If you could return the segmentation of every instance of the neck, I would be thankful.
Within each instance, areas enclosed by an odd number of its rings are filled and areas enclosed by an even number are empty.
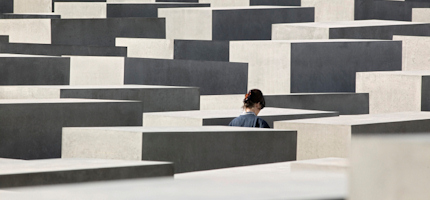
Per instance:
[[[252,112],[256,115],[258,115],[260,111],[257,107],[253,106],[255,107],[249,108],[245,108],[245,111],[248,112]]]

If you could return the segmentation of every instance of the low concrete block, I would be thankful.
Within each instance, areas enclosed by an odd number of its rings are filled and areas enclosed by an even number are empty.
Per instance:
[[[90,159],[49,159],[45,160],[39,160],[23,162],[7,163],[3,163],[0,167],[0,188],[6,188],[28,186],[59,184],[70,183],[79,183],[93,181],[101,181],[143,178],[164,177],[173,176],[173,163],[148,161],[128,161],[112,160]]]
[[[166,127],[167,126],[204,126],[219,125],[226,126],[235,118],[244,113],[239,109],[234,110],[210,110],[169,112],[147,113],[143,113],[143,126],[149,127],[160,126]],[[272,108],[268,107],[263,109],[258,116],[266,121],[272,128],[274,121],[287,120],[310,118],[328,117],[333,116],[338,116],[337,112],[320,111],[312,110],[287,109],[281,108]]]
[[[248,68],[246,63],[235,63],[225,62],[203,61],[175,60],[156,59],[135,58],[126,58],[125,61],[124,84],[131,84],[154,85],[188,86],[200,87],[200,94],[242,94],[246,93],[246,88]]]
[[[63,19],[85,19],[85,18],[89,19],[106,18],[107,14],[107,3],[105,2],[55,2],[55,13],[62,16],[60,17]]]
[[[354,8],[355,0],[332,0],[328,1],[324,0],[301,0],[301,6],[306,7],[315,7],[315,22],[339,21],[354,21]]]
[[[200,3],[210,3],[212,8],[213,7],[234,7],[262,5],[269,5],[288,6],[300,6],[300,0],[237,0],[233,1],[217,0],[199,0]]]
[[[430,52],[430,37],[414,36],[401,36],[395,35],[392,40],[402,40],[402,70],[406,71],[425,70],[430,70],[430,60],[428,56]]]
[[[138,126],[142,124],[142,120],[141,103],[136,101],[104,100],[72,99],[56,99],[52,100],[0,100],[0,131],[0,157],[9,158],[28,159],[59,158],[61,155],[61,127],[67,127],[100,126]]]
[[[162,3],[113,3],[107,4],[107,17],[158,17],[158,8],[170,8],[193,7],[210,7],[210,4],[196,3],[186,3],[164,2]]]
[[[413,10],[417,8],[430,8],[430,2],[426,0],[411,0],[401,1],[397,0],[395,1],[391,1],[383,0],[385,1],[367,0],[357,0],[355,6],[356,4],[355,13],[355,20],[374,19],[391,20],[406,21],[410,21],[413,17]]]
[[[314,22],[314,8],[298,7],[264,6],[228,8],[183,8],[179,9],[173,8],[158,9],[158,17],[166,18],[166,39],[210,40],[245,40],[270,39],[271,31],[271,25],[275,23]]]
[[[291,170],[292,172],[297,171],[316,171],[314,170],[323,171],[341,171],[339,172],[347,171],[349,168],[349,163],[347,159],[343,158],[322,158],[320,159],[315,159],[299,161],[291,162]]]
[[[412,21],[415,22],[430,22],[430,16],[429,18],[430,12],[430,8],[415,8],[413,9],[412,10]]]
[[[309,93],[334,92],[355,92],[355,73],[361,71],[378,71],[401,70],[401,42],[397,41],[367,40],[302,40],[296,41],[293,40],[289,41],[230,41],[230,62],[243,62],[248,63],[248,89],[258,88],[268,94]]]
[[[47,44],[51,44],[51,19],[0,19],[0,27],[2,27],[0,30],[0,35],[9,35],[9,41],[15,43],[30,43]]]
[[[0,35],[0,44],[7,43],[9,42],[9,36],[7,35]]]
[[[297,130],[298,134],[297,157],[298,160],[314,159],[318,158],[333,157],[348,158],[351,144],[351,136],[357,134],[386,134],[390,133],[403,134],[422,132],[429,130],[430,126],[430,113],[426,112],[403,112],[401,113],[377,114],[345,116],[310,119],[306,119],[286,121],[277,121],[273,124],[275,129],[280,129]]]
[[[14,0],[0,0],[0,13],[13,13],[13,6]]]
[[[175,127],[167,128],[122,127],[78,128],[63,128],[62,158],[102,158],[117,159],[170,161],[174,162],[175,168],[175,173],[187,172],[256,164],[295,160],[296,142],[296,132],[292,131],[267,129],[263,130],[261,129],[237,127],[218,127]]]
[[[68,56],[70,59],[70,85],[124,85],[124,57],[108,57],[86,56]]]
[[[0,18],[7,19],[35,19],[44,18],[55,19],[59,19],[60,17],[60,15],[53,14],[49,13],[31,14],[22,14],[8,13],[4,13]]]
[[[199,110],[199,89],[194,87],[161,86],[133,85],[124,85],[122,86],[4,86],[0,87],[0,99],[47,99],[70,98],[101,99],[130,100],[141,101],[142,112],[153,112],[174,111],[195,110]]]
[[[191,60],[196,60],[219,61],[224,61],[229,62],[229,41],[216,41],[194,40],[174,40],[174,59]]]
[[[170,39],[163,39],[141,38],[116,38],[116,47],[127,47],[127,53],[128,57],[148,58],[167,59],[174,59],[174,41]]]
[[[430,111],[430,93],[428,92],[430,85],[430,71],[397,71],[395,72],[375,72],[369,73],[361,72],[357,73],[357,92],[364,92],[369,93],[369,109],[370,113],[387,113],[394,112],[417,111]]]
[[[349,198],[352,200],[364,199],[375,200],[382,200],[397,199],[401,200],[414,199],[426,199],[430,194],[427,185],[430,184],[428,167],[430,162],[426,159],[429,153],[430,137],[426,134],[400,135],[368,136],[357,136],[353,137],[351,159],[351,166],[349,184]],[[382,188],[380,183],[383,183]]]
[[[157,18],[109,18],[105,19],[51,19],[52,29],[52,44],[72,45],[95,46],[115,46],[115,38],[118,37],[155,38],[165,38],[165,19]]]
[[[50,13],[52,10],[52,0],[13,0],[13,13]]]
[[[290,24],[274,24],[272,27],[272,40],[289,40],[312,39],[384,39],[391,40],[394,35],[403,35],[426,36],[430,35],[430,24],[421,22],[407,22],[383,20],[354,20],[356,21],[333,22],[298,23]]]

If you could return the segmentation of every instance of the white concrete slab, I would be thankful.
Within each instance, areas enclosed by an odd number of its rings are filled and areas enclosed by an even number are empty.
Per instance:
[[[60,14],[62,19],[80,19],[78,18],[102,19],[107,17],[107,3],[105,2],[55,2],[55,6],[54,4],[55,10],[55,14]]]
[[[0,30],[0,35],[9,35],[9,42],[14,43],[32,43],[51,44],[51,19],[0,19],[0,27],[2,27]],[[21,0],[26,2],[27,0]]]
[[[430,53],[430,36],[408,36],[394,35],[392,40],[398,40],[402,41],[402,70],[409,71],[430,70],[430,57],[428,56]]]
[[[149,58],[170,59],[174,59],[174,40],[170,39],[166,39],[144,38],[116,38],[116,46],[120,47],[127,47],[127,56],[130,57]]]
[[[314,170],[327,171],[331,171],[346,172],[349,168],[349,164],[348,159],[342,158],[322,158],[320,159],[314,159],[291,162],[291,171],[310,171]]]

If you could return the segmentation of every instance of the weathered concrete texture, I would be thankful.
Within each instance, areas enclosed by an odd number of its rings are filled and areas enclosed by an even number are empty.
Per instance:
[[[229,62],[229,41],[216,41],[194,40],[174,40],[174,59],[193,60],[221,61]]]
[[[192,110],[199,110],[199,89],[191,87],[163,86],[130,85],[124,85],[122,86],[6,86],[0,87],[0,99],[46,99],[69,98],[102,99],[129,100],[133,100],[140,101],[142,105],[142,112],[149,112],[175,111]]]
[[[59,19],[60,17],[60,15],[52,14],[48,13],[34,14],[22,14],[8,13],[4,13],[4,14],[0,16],[0,18],[7,19],[33,19],[44,18],[55,19]]]
[[[150,127],[165,126],[202,126],[221,125],[226,126],[235,118],[243,113],[243,111],[239,109],[234,110],[211,110],[189,111],[168,112],[148,113],[144,113],[143,118],[143,126]],[[282,108],[271,108],[269,107],[262,109],[258,116],[266,121],[272,128],[274,121],[313,118],[325,117],[338,116],[338,112],[334,112],[311,110],[288,109]]]
[[[200,87],[200,94],[246,94],[248,67],[246,63],[235,63],[225,62],[203,61],[175,60],[135,58],[126,58],[125,61],[124,84],[131,84],[154,85],[191,86]]]
[[[183,8],[179,9],[173,8],[169,8],[159,9],[158,13],[158,17],[166,18],[166,39],[172,39],[208,40],[246,40],[271,39],[271,25],[275,23],[314,22],[314,8],[300,7],[268,6],[247,6],[249,7],[225,8]]]
[[[354,6],[355,0],[328,0],[330,1],[324,0],[301,0],[301,6],[306,7],[315,7],[315,22],[334,21],[354,21]]]
[[[355,3],[356,7],[355,8],[355,20],[374,19],[390,20],[411,21],[413,18],[413,10],[417,8],[430,8],[430,2],[426,0],[400,1],[396,1],[364,0],[356,0]]]
[[[0,85],[65,85],[69,84],[70,76],[70,58],[52,57],[0,57]]]
[[[174,41],[169,39],[162,39],[140,38],[116,38],[116,47],[127,47],[127,56],[130,57],[148,58],[169,59],[173,59],[174,55],[174,50],[173,52],[174,45]]]
[[[200,3],[210,3],[212,8],[213,7],[232,7],[243,6],[268,5],[289,6],[300,6],[300,0],[236,0],[232,1],[218,0],[199,0]]]
[[[430,151],[430,138],[427,132],[424,134],[397,136],[390,135],[384,136],[367,136],[353,137],[351,160],[351,167],[349,183],[349,196],[351,200],[367,199],[370,200],[384,200],[397,199],[401,200],[416,199],[426,199],[430,196],[430,192],[427,187],[430,183],[429,176],[430,176],[428,168],[429,162],[427,158]]]
[[[105,2],[55,2],[55,13],[62,16],[60,17],[63,19],[96,19],[100,18],[103,19],[107,17],[107,3]]]
[[[430,22],[430,9],[428,8],[415,8],[413,9],[412,10],[412,21],[415,22]]]
[[[430,53],[430,37],[414,36],[399,36],[395,35],[392,40],[402,40],[402,70],[406,71],[415,70],[430,70],[430,57],[428,56]]]
[[[51,19],[0,19],[0,27],[2,27],[0,30],[0,35],[9,35],[9,41],[17,43],[30,43],[47,44],[51,44]]]
[[[274,129],[279,129],[298,130],[297,159],[299,160],[312,159],[330,157],[338,157],[345,158],[349,157],[350,148],[352,135],[363,134],[406,134],[429,131],[430,125],[430,112],[404,112],[400,113],[378,114],[344,116],[310,119],[306,119],[286,121],[275,121]]]
[[[332,92],[355,92],[355,73],[361,71],[376,71],[401,70],[401,41],[365,40],[298,40],[280,41],[230,41],[230,61],[235,62],[243,62],[248,63],[248,89],[258,88],[268,94],[309,93]]]
[[[47,159],[45,160],[39,160],[23,162],[7,163],[0,164],[0,188],[5,188],[42,185],[73,183],[79,183],[93,181],[101,181],[114,180],[156,177],[164,177],[173,176],[173,163],[148,161],[132,161],[112,160],[90,159]]]
[[[397,71],[395,72],[368,72],[370,73],[361,72],[357,73],[357,92],[365,92],[369,94],[370,113],[384,113],[410,111],[430,111],[430,71]]]
[[[108,18],[106,19],[52,19],[52,44],[74,45],[95,46],[115,46],[115,37],[157,38],[165,38],[165,19],[155,18]]]
[[[63,55],[71,55],[94,56],[122,56],[127,57],[127,48],[123,47],[113,47],[91,46],[62,45],[41,44],[21,43],[11,43],[5,42],[7,43],[0,42],[0,53],[12,53],[21,54],[44,55],[60,56]]]
[[[296,148],[296,132],[283,130],[245,128],[241,127],[166,127],[162,128],[126,127],[117,127],[109,128],[105,127],[95,128],[63,128],[62,158],[98,158],[140,160],[173,161],[175,166],[175,173],[195,171],[275,162],[295,160]]]
[[[0,0],[0,13],[13,13],[13,6],[14,0]]]
[[[53,100],[0,100],[0,141],[0,157],[26,159],[57,158],[61,156],[61,127],[67,127],[106,126],[138,126],[142,124],[142,120],[141,103],[136,101],[104,100],[72,99],[55,99]]]
[[[192,7],[210,7],[210,4],[194,3],[177,3],[171,2],[173,3],[140,3],[142,4],[132,3],[112,4],[107,4],[107,17],[158,17],[158,8],[169,8]]]
[[[13,7],[13,13],[50,13],[52,10],[52,0],[14,0]]]
[[[405,35],[426,36],[430,35],[430,23],[416,22],[390,21],[388,20],[358,20],[354,21],[334,22],[299,23],[289,24],[274,24],[272,27],[272,40],[288,40],[311,39],[386,39],[391,40],[394,35]]]
[[[320,159],[315,159],[300,161],[291,162],[291,171],[307,171],[311,170],[328,171],[347,171],[349,168],[349,163],[347,159],[343,158],[322,158]]]

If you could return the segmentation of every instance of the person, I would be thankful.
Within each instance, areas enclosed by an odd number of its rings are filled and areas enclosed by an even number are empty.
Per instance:
[[[252,127],[266,128],[270,128],[270,127],[266,121],[258,117],[257,116],[261,110],[265,107],[265,101],[263,95],[261,91],[257,89],[252,89],[246,94],[244,99],[243,101],[244,105],[243,106],[244,112],[238,117],[232,120],[229,124],[229,126]]]

